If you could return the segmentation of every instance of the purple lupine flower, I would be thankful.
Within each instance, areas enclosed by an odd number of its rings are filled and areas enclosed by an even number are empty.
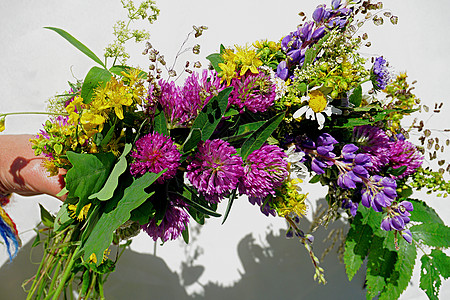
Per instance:
[[[362,194],[361,199],[361,203],[366,207],[372,207],[375,211],[380,212],[386,207],[390,206],[392,202],[397,196],[396,187],[397,187],[396,182],[394,179],[387,177],[383,177],[378,175],[374,175],[367,179],[368,180],[363,180],[364,186],[361,191]]]
[[[322,22],[322,20],[324,17],[326,13],[325,5],[320,5],[318,6],[317,6],[313,13],[312,17],[315,22],[318,23]]]
[[[404,239],[409,243],[411,244],[412,242],[412,234],[410,230],[408,229],[401,231],[401,234]]]
[[[400,175],[395,178],[401,179],[406,177],[414,173],[416,169],[421,166],[424,158],[417,149],[415,145],[408,141],[404,140],[398,140],[390,144],[389,153],[389,166],[396,169],[406,165],[406,170]]]
[[[270,201],[265,202],[265,198],[257,197],[248,197],[249,202],[253,205],[258,205],[260,208],[260,210],[264,215],[269,216],[269,215],[276,216],[276,211],[272,208],[271,208],[269,203]]]
[[[341,156],[344,161],[336,160],[335,163],[338,168],[340,172],[337,182],[340,187],[345,189],[350,188],[356,188],[356,183],[361,183],[365,179],[369,178],[369,174],[366,168],[372,165],[369,157],[365,154],[354,154],[359,148],[352,144],[348,144],[343,147],[341,152]]]
[[[187,167],[186,175],[191,183],[200,193],[204,195],[207,200],[213,203],[217,203],[230,192],[236,188],[240,179],[243,175],[244,171],[242,158],[236,154],[236,149],[227,142],[219,139],[215,139],[199,143],[198,147],[198,151]]]
[[[336,156],[332,151],[334,150],[334,144],[338,143],[329,133],[325,133],[318,137],[316,151],[318,155],[312,158],[311,165],[312,170],[318,174],[324,174],[324,169],[330,167],[335,163],[331,160]]]
[[[386,87],[390,79],[390,75],[388,69],[387,70],[386,60],[381,56],[377,58],[376,58],[373,66],[372,69],[371,79],[375,90],[384,90]]]
[[[373,165],[368,169],[372,171],[378,172],[384,167],[388,164],[389,160],[390,150],[390,142],[389,138],[383,130],[375,126],[367,125],[359,126],[354,128],[353,133],[352,141],[356,143],[359,147],[361,151],[369,156],[371,161]]]
[[[279,78],[283,80],[287,80],[289,73],[289,71],[286,64],[286,61],[282,61],[278,64],[276,73]]]
[[[171,138],[156,132],[144,136],[137,140],[135,145],[136,149],[130,154],[134,159],[130,166],[130,173],[134,176],[144,175],[147,172],[158,173],[167,168],[167,171],[160,176],[157,180],[158,183],[162,183],[166,180],[171,178],[175,175],[180,163],[181,155],[176,146]]]
[[[359,204],[359,203],[351,201],[350,199],[344,199],[342,202],[341,207],[344,209],[349,209],[352,216],[355,217],[356,215]]]
[[[275,84],[271,82],[270,77],[261,71],[259,74],[251,74],[238,78],[234,78],[231,83],[233,90],[230,95],[229,101],[229,105],[236,105],[242,112],[245,108],[253,113],[259,112],[264,112],[273,104],[276,95],[275,88],[276,90]]]
[[[189,215],[185,209],[185,205],[180,201],[170,201],[164,216],[162,220],[158,226],[157,222],[158,220],[153,219],[148,223],[140,227],[155,241],[159,238],[164,242],[177,239],[181,234],[189,222]]]
[[[274,195],[276,187],[279,187],[288,175],[288,164],[285,159],[287,156],[283,149],[275,145],[267,145],[267,144],[254,151],[247,157],[244,168],[244,175],[239,184],[239,193],[248,195],[251,198],[265,199],[268,195]],[[262,204],[259,201],[258,204]]]

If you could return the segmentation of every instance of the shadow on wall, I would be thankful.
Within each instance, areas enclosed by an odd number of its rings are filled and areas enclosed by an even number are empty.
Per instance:
[[[153,255],[136,253],[130,250],[125,252],[121,258],[116,271],[110,276],[105,284],[106,299],[131,299],[136,300],[145,299],[170,300],[175,299],[179,300],[186,299],[194,300],[211,299],[217,300],[226,299],[271,299],[365,299],[365,293],[363,287],[364,279],[361,270],[351,283],[346,277],[344,265],[339,262],[337,256],[333,252],[326,256],[322,263],[328,283],[323,287],[313,280],[313,269],[309,256],[300,242],[295,239],[286,239],[283,230],[275,234],[271,232],[267,234],[265,246],[258,244],[252,235],[245,236],[239,243],[237,249],[243,268],[240,280],[229,286],[224,286],[219,283],[208,282],[202,285],[204,293],[189,295],[186,291],[186,287],[196,282],[200,277],[204,267],[191,262],[182,264],[182,269],[178,272],[171,271],[162,259]],[[30,255],[31,243],[27,243],[19,253],[13,263],[4,265],[0,270],[0,299],[12,300],[26,298],[20,284],[25,280],[33,276],[37,266],[30,263]],[[315,232],[315,250],[317,257],[322,253],[326,245],[322,241],[330,229],[342,227],[343,223],[335,222],[326,230],[320,229]],[[42,253],[42,249],[32,249],[32,262],[38,262]],[[308,228],[309,223],[303,219],[302,228]]]

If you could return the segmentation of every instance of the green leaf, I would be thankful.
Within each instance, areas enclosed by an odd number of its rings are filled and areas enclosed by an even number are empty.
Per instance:
[[[106,134],[102,139],[99,145],[102,147],[106,147],[107,145],[110,141],[114,135],[115,125],[114,123],[113,126],[111,126]]]
[[[423,255],[421,259],[421,274],[419,287],[424,290],[430,300],[439,300],[438,296],[441,284],[441,279],[438,271],[434,265],[431,256]]]
[[[440,250],[436,249],[433,249],[430,254],[431,257],[433,257],[433,262],[436,268],[444,279],[448,279],[450,276],[450,257]]]
[[[321,175],[318,174],[314,176],[309,180],[309,183],[313,183],[312,184],[316,183],[320,181]]]
[[[368,258],[366,279],[367,287],[367,298],[371,299],[379,295],[381,291],[385,288],[386,283],[391,275],[393,271],[393,267],[397,260],[397,253],[388,249],[383,247],[384,238],[375,235],[373,238],[371,247],[369,253]]]
[[[436,223],[444,225],[443,221],[439,216],[434,209],[430,207],[423,201],[415,199],[407,199],[413,204],[414,208],[414,209],[411,213],[410,220],[415,222],[430,223]]]
[[[70,34],[62,29],[53,27],[43,27],[45,28],[53,31],[57,33],[82,52],[97,63],[99,64],[106,69],[106,67],[104,63],[89,49],[83,44],[75,38]]]
[[[97,265],[100,263],[103,256],[103,252],[110,246],[113,238],[113,232],[121,225],[130,219],[130,212],[142,204],[151,195],[144,190],[150,185],[166,171],[164,170],[157,174],[153,173],[146,173],[138,179],[134,179],[133,183],[125,189],[122,197],[115,208],[108,212],[103,212],[91,233],[84,244],[82,249],[84,252],[84,258],[87,262],[93,252],[97,258]]]
[[[408,166],[402,166],[398,168],[395,168],[389,167],[387,171],[385,171],[389,174],[391,174],[395,176],[399,176],[403,174],[406,171],[407,167]]]
[[[188,223],[187,225],[185,221],[184,225],[185,225],[184,231],[183,229],[182,234],[183,239],[187,245],[188,243],[189,245],[189,234]]]
[[[241,156],[244,160],[254,151],[260,148],[279,125],[283,119],[285,114],[286,113],[282,112],[273,117],[266,122],[249,137],[247,139],[243,144],[241,148]]]
[[[304,70],[308,65],[312,63],[321,49],[324,42],[329,38],[330,34],[331,33],[327,33],[325,36],[320,39],[317,43],[306,50],[305,55],[305,59],[303,64],[301,67],[302,70]]]
[[[344,259],[346,271],[349,280],[351,281],[355,275],[362,265],[364,260],[367,255],[370,248],[373,236],[373,232],[370,226],[362,224],[362,217],[361,213],[357,213],[352,223],[346,238],[344,255]]]
[[[114,154],[110,152],[106,153],[92,154],[88,154],[84,153],[82,154],[69,151],[67,152],[67,156],[73,167],[66,173],[66,187],[69,191],[68,198],[79,198],[76,214],[78,214],[84,205],[85,205],[89,202],[88,197],[92,194],[98,192],[103,186],[109,175],[115,159]]]
[[[220,217],[221,215],[207,206],[207,202],[202,200],[201,198],[197,196],[196,192],[188,186],[184,184],[184,188],[183,195],[177,193],[173,193],[179,196],[188,204],[194,209],[201,213],[215,217]],[[205,202],[203,206],[203,203],[200,202]]]
[[[237,194],[237,189],[235,189],[234,191],[233,189],[231,196],[230,195],[228,203],[222,224],[224,224],[229,214],[233,203],[236,198]]]
[[[195,148],[200,141],[202,136],[201,130],[197,128],[193,128],[190,132],[188,136],[183,144],[182,148],[184,153],[186,153]]]
[[[40,215],[42,223],[47,227],[53,228],[53,226],[55,218],[40,204],[39,203],[40,211]]]
[[[81,96],[85,104],[89,104],[92,100],[92,96],[93,96],[96,88],[105,86],[107,82],[111,81],[112,74],[108,70],[97,67],[92,67],[89,71],[84,80],[81,91]]]
[[[438,223],[422,223],[424,224],[415,225],[410,228],[412,235],[413,239],[417,241],[421,241],[425,244],[434,247],[441,247],[446,248],[450,247],[450,228],[442,224]]]
[[[126,157],[132,148],[132,144],[125,144],[123,152],[119,158],[118,162],[116,163],[104,185],[101,190],[96,193],[90,195],[87,199],[93,199],[97,198],[98,200],[105,201],[113,197],[114,192],[118,186],[119,178],[126,170],[128,165]]]
[[[57,232],[65,228],[74,222],[74,219],[70,217],[70,214],[68,210],[68,203],[64,203],[59,210],[55,218],[54,223],[54,231]]]
[[[263,125],[267,121],[258,121],[256,122],[244,124],[239,126],[238,131],[236,134],[237,135],[241,135],[246,133],[255,131]]]
[[[169,136],[169,133],[167,127],[167,121],[163,110],[158,107],[158,108],[155,113],[153,123],[153,130],[165,136]]]
[[[140,225],[144,225],[148,223],[150,219],[154,217],[156,212],[156,211],[152,204],[151,199],[149,199],[146,201],[137,208],[132,211],[131,214],[131,220],[134,221],[138,222]]]
[[[399,297],[408,286],[412,276],[416,257],[417,253],[416,248],[413,244],[409,244],[401,238],[398,242],[399,246],[398,254],[396,262],[393,267],[393,271],[388,280],[384,289],[380,295],[379,300],[385,300],[398,299]],[[388,243],[392,244],[393,240]]]
[[[119,76],[123,76],[122,72],[124,72],[128,74],[133,71],[137,69],[132,67],[120,65],[117,65],[112,67],[109,70],[110,72]],[[148,74],[146,72],[142,71],[140,71],[139,76],[140,79],[147,79]]]
[[[218,95],[209,100],[208,104],[204,107],[195,120],[192,126],[191,130],[200,129],[202,135],[201,140],[205,141],[209,139],[213,133],[225,112],[228,104],[228,97],[232,90],[232,86],[220,91]]]
[[[36,234],[37,232],[35,239],[34,239],[32,244],[31,247],[33,248],[40,244],[41,240],[40,239],[40,235],[38,230],[36,230]]]
[[[224,61],[220,53],[214,53],[209,55],[205,58],[208,59],[211,63],[211,64],[216,72],[219,73],[222,71],[220,67],[219,68],[219,63],[223,63]]]
[[[361,85],[358,85],[353,91],[349,98],[349,102],[355,105],[355,107],[359,107],[361,105],[362,97],[362,89]]]

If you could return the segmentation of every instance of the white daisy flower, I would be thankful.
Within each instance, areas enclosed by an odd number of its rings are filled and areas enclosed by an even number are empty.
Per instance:
[[[330,105],[325,95],[320,91],[321,90],[316,89],[309,92],[307,96],[302,97],[302,100],[308,101],[308,104],[303,106],[294,113],[293,116],[294,119],[299,120],[304,114],[307,119],[313,120],[317,120],[319,126],[319,130],[323,128],[325,122],[325,118],[324,114],[331,117],[331,114],[341,114],[342,111]]]
[[[302,190],[300,185],[303,181],[308,175],[308,168],[300,161],[304,158],[305,153],[301,151],[297,152],[295,150],[295,145],[291,145],[285,152],[287,154],[286,161],[288,162],[289,170],[289,180],[295,182],[297,190],[300,191]]]

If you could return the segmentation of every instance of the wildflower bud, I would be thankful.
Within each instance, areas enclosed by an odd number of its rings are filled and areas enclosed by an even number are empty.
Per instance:
[[[193,53],[195,54],[199,54],[200,52],[200,46],[201,45],[197,44],[193,47]]]
[[[194,68],[201,68],[202,65],[201,64],[199,61],[196,61],[194,64]]]
[[[177,76],[177,74],[175,70],[172,69],[168,71],[168,75],[171,77],[173,77]]]

